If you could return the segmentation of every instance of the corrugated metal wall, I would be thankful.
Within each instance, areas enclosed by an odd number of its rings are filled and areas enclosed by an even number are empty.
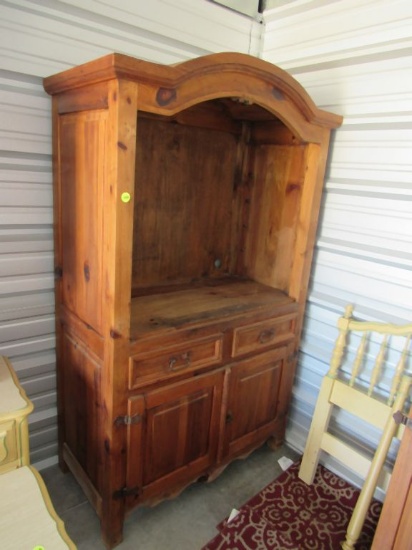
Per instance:
[[[262,56],[289,71],[305,86],[319,106],[345,115],[345,124],[336,134],[328,177],[300,363],[287,441],[298,449],[303,448],[320,380],[326,369],[335,336],[335,321],[347,302],[354,302],[361,316],[404,322],[411,319],[412,290],[411,285],[412,190],[410,158],[412,103],[412,74],[410,0],[299,0],[278,2],[279,7],[266,13],[266,27],[205,0],[95,0],[0,0],[0,353],[10,356],[36,408],[30,419],[32,460],[40,468],[55,462],[57,449],[53,292],[50,98],[43,91],[41,78],[113,51],[163,63],[173,63],[212,52],[233,50],[259,55],[262,30],[266,30]]]
[[[295,0],[267,13],[262,57],[277,64],[292,74],[307,90],[318,106],[344,115],[344,124],[335,134],[327,179],[299,365],[287,438],[294,447],[303,450],[321,379],[327,368],[336,334],[336,321],[347,303],[355,303],[355,312],[362,318],[399,323],[412,321],[412,37],[412,3],[408,0],[383,0],[307,1]],[[354,425],[349,419],[340,426],[354,439],[361,438],[367,446],[375,446],[377,435],[366,426]]]
[[[257,54],[262,26],[247,18],[205,1],[175,0],[131,0],[119,2],[115,0],[96,1],[92,0],[0,0],[0,354],[9,356],[28,394],[34,402],[35,411],[29,418],[31,459],[40,469],[57,461],[57,430],[55,380],[52,212],[51,128],[51,100],[42,88],[42,78],[114,51],[153,61],[169,64],[217,51],[238,51]]]

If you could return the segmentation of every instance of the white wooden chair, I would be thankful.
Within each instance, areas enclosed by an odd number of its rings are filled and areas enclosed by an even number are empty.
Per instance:
[[[382,323],[357,321],[352,318],[353,306],[348,306],[343,317],[338,320],[339,333],[332,356],[329,370],[322,382],[298,476],[308,484],[312,483],[322,451],[335,458],[360,476],[364,482],[347,530],[346,539],[342,546],[344,550],[353,549],[362,529],[365,517],[377,485],[386,490],[391,475],[384,467],[389,449],[395,436],[401,438],[404,426],[398,424],[399,415],[407,404],[412,378],[407,372],[410,342],[412,333],[412,324],[400,326]],[[381,430],[381,437],[373,457],[367,456],[358,449],[339,438],[338,430],[331,434],[329,424],[336,407],[346,411]],[[382,376],[388,372],[385,366],[390,338],[405,339],[395,368],[384,399],[378,384]],[[369,383],[365,388],[364,375],[365,366],[370,360],[369,343],[377,338],[381,340],[378,351],[374,360]],[[353,334],[361,340],[352,362],[348,348],[348,341],[352,341]],[[346,365],[349,361],[351,369],[346,373]]]

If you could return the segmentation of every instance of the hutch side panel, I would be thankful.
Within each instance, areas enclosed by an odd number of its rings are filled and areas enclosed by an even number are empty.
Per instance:
[[[58,114],[56,124],[59,142],[58,163],[56,171],[57,197],[60,203],[56,206],[59,228],[56,244],[58,267],[60,274],[56,294],[58,316],[57,323],[57,350],[59,402],[59,432],[60,458],[62,466],[69,466],[100,515],[102,508],[102,496],[107,477],[103,476],[104,446],[107,413],[102,388],[106,368],[103,338],[107,316],[107,279],[105,275],[107,252],[105,237],[107,218],[105,214],[108,174],[107,157],[109,126],[107,109],[94,109]]]
[[[304,180],[301,189],[301,197],[300,206],[297,214],[296,235],[292,255],[292,267],[289,278],[288,294],[300,304],[300,321],[297,325],[297,334],[299,339],[302,326],[308,287],[320,207],[329,141],[329,131],[323,128],[320,143],[310,143],[306,145],[304,171],[303,170]]]
[[[64,424],[64,435],[63,442],[64,448],[84,471],[96,490],[101,490],[102,470],[101,423],[102,411],[100,406],[101,400],[101,374],[102,362],[83,341],[73,334],[65,330],[62,337],[61,366],[61,374],[64,391],[62,398],[65,405],[63,410]]]
[[[61,211],[60,243],[62,263],[62,303],[69,310],[99,333],[102,334],[102,301],[104,290],[102,273],[103,243],[103,214],[102,203],[106,176],[105,163],[107,112],[100,110],[89,112],[82,112],[60,116],[60,145]]]
[[[291,274],[296,235],[305,169],[305,145],[281,145],[259,144],[253,148],[253,180],[246,246],[246,264],[248,273],[250,277],[264,284],[289,292],[289,283]]]

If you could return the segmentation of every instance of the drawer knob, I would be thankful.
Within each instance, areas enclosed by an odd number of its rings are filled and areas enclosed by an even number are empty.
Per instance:
[[[169,359],[169,366],[168,364],[169,371],[174,371],[186,368],[190,365],[191,359],[191,354],[190,352],[186,352],[178,356],[171,356]]]
[[[259,335],[258,339],[261,344],[265,344],[269,342],[274,338],[275,334],[275,330],[274,329],[270,329],[268,330],[263,330]]]

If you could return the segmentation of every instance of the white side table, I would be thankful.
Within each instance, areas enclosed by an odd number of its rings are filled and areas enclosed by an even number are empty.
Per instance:
[[[28,430],[28,415],[33,411],[33,405],[21,386],[9,360],[5,356],[0,356],[0,528],[1,538],[0,547],[5,549],[68,550],[75,550],[76,547],[67,534],[63,523],[56,513],[43,480],[38,472],[30,466]]]
[[[9,360],[5,356],[0,356],[0,473],[30,464],[29,453],[28,426],[27,416],[33,411],[33,403],[28,399],[24,390],[21,386],[13,369]]]
[[[24,466],[7,472],[0,475],[0,518],[1,548],[7,549],[48,550],[76,550],[76,547],[67,534],[63,522],[57,515],[52,504],[46,487],[39,473],[30,466]]]

